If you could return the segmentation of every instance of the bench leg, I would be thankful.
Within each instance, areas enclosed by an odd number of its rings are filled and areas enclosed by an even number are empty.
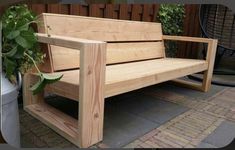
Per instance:
[[[47,126],[49,127],[62,136],[74,144],[78,146],[78,140],[77,142],[78,136],[78,131],[77,124],[78,121],[60,111],[47,104],[44,100],[44,92],[42,92],[36,95],[33,95],[31,91],[29,89],[31,85],[36,83],[38,79],[38,77],[34,75],[30,74],[25,74],[24,77],[23,86],[23,90],[24,110],[27,112],[35,118],[39,120]]]
[[[23,102],[24,108],[30,105],[41,103],[43,102],[44,94],[43,92],[40,93],[36,95],[33,95],[31,91],[29,90],[30,86],[36,82],[38,77],[34,76],[29,73],[26,73],[23,78]]]
[[[105,63],[106,57],[105,53],[106,45],[96,44],[87,44],[83,49],[80,54],[80,74],[79,97],[79,121],[78,125],[79,135],[79,146],[82,148],[86,148],[101,141],[103,138],[103,129],[104,107],[104,97],[105,75]]]
[[[211,86],[211,82],[213,74],[214,64],[216,52],[217,46],[217,40],[214,40],[210,42],[209,41],[208,46],[206,60],[208,63],[208,68],[205,72],[204,70],[203,79],[203,80],[202,84],[198,84],[186,81],[178,80],[172,80],[176,83],[182,86],[193,89],[205,92],[209,91],[209,90]]]
[[[208,63],[208,71],[207,69],[204,73],[202,86],[202,90],[205,92],[206,92],[210,89],[211,85],[211,81],[212,79],[214,66],[215,58],[217,47],[218,40],[213,40],[212,42],[208,43],[208,47],[206,59]]]
[[[202,91],[202,92],[206,92],[210,89],[211,85],[211,83],[212,73],[211,75],[207,72],[209,71],[204,71],[203,78],[203,79],[202,83],[197,83],[183,80],[179,79],[172,80],[173,84],[183,87],[188,88],[195,90]]]

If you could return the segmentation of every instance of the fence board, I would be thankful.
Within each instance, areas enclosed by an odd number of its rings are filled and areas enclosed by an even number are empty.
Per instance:
[[[192,5],[185,5],[185,10],[186,16],[184,22],[184,28],[183,35],[187,36],[198,37],[201,35],[200,27],[199,22],[198,16],[199,14],[199,5],[194,4]],[[196,58],[198,53],[199,44],[197,43],[188,43],[184,42],[179,44],[179,49],[180,49],[177,54],[178,57]]]

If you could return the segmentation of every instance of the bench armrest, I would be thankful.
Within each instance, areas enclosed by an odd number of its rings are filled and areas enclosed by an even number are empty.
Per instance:
[[[38,37],[38,42],[50,44],[63,47],[75,49],[79,50],[83,49],[84,45],[91,44],[104,44],[107,42],[91,40],[75,38],[71,37],[63,36],[54,35],[50,35],[42,33],[36,33],[37,39]]]
[[[207,49],[206,61],[209,63],[215,64],[214,63],[214,62],[217,46],[218,41],[217,39],[201,38],[195,37],[179,36],[175,36],[163,35],[163,40],[167,40],[184,41],[191,42],[206,43],[208,44]]]
[[[175,36],[163,35],[163,40],[169,40],[182,41],[193,42],[204,43],[208,43],[208,44],[212,42],[217,42],[217,39],[202,38],[196,37],[179,36]]]
[[[202,91],[208,91],[210,87],[211,83],[211,81],[213,73],[214,64],[216,52],[218,40],[216,39],[200,38],[194,37],[176,36],[170,36],[164,35],[163,38],[163,40],[170,40],[185,41],[192,42],[205,43],[209,44],[207,45],[207,49],[206,62],[208,63],[208,67],[205,71],[203,76]],[[187,86],[188,85],[182,82],[180,83],[182,83]]]

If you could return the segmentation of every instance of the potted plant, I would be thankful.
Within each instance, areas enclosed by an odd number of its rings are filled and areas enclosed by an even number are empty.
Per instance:
[[[41,52],[39,44],[37,42],[37,38],[31,25],[37,23],[37,19],[35,15],[27,8],[27,5],[18,5],[9,7],[1,17],[1,22],[0,26],[2,34],[1,38],[2,40],[2,50],[1,57],[2,61],[1,82],[2,80],[1,95],[2,99],[1,104],[2,109],[1,114],[2,127],[1,130],[3,136],[6,142],[11,145],[16,147],[20,147],[19,124],[19,118],[17,98],[21,84],[16,85],[17,81],[17,75],[19,80],[23,74],[27,72],[34,67],[37,72],[39,79],[37,83],[30,88],[34,95],[42,90],[48,84],[53,83],[61,79],[63,75],[56,75],[50,76],[41,72],[36,65],[43,62],[44,54]]]
[[[61,79],[62,75],[48,75],[41,72],[36,65],[43,62],[44,55],[41,51],[35,32],[31,25],[39,23],[36,16],[28,9],[27,5],[20,5],[12,6],[7,9],[1,18],[2,22],[2,60],[3,72],[5,72],[6,78],[14,84],[17,82],[16,76],[18,71],[22,74],[27,72],[34,67],[37,72],[38,76],[40,77],[38,82],[29,89],[35,94],[43,90],[47,83],[48,84],[53,83]]]

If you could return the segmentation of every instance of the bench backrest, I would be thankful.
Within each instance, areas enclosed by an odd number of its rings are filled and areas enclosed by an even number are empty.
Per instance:
[[[123,63],[127,62],[136,61],[159,58],[165,57],[165,51],[164,44],[162,40],[162,29],[160,23],[144,22],[134,21],[130,21],[111,19],[90,17],[86,17],[69,15],[64,15],[44,13],[39,17],[40,21],[38,28],[38,32],[51,34],[75,37],[93,40],[105,41],[108,42],[107,47],[107,64]],[[46,53],[48,57],[46,61],[46,65],[44,65],[43,70],[49,72],[71,69],[79,68],[79,51],[57,46],[49,45],[46,49]]]

